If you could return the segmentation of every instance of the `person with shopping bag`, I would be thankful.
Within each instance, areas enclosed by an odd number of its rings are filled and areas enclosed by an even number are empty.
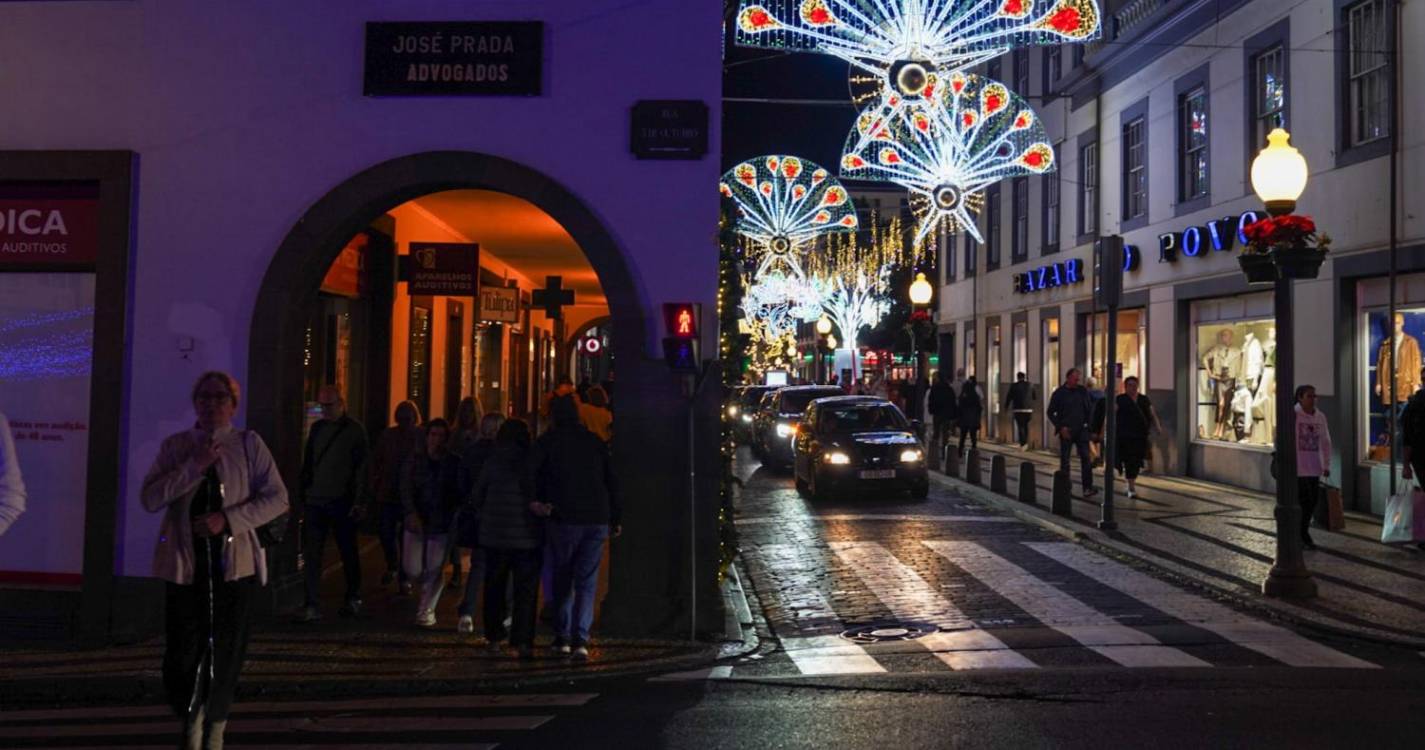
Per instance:
[[[1400,417],[1399,431],[1402,441],[1403,478],[1407,481],[1398,494],[1388,500],[1382,539],[1385,543],[1416,542],[1420,549],[1425,550],[1425,390],[1420,390],[1411,395]],[[1425,368],[1421,368],[1421,377],[1425,379]]]
[[[1312,518],[1321,490],[1321,480],[1330,476],[1331,442],[1326,416],[1316,409],[1317,395],[1313,385],[1300,385],[1295,392],[1295,415],[1298,499],[1301,510],[1300,532],[1305,549],[1314,550],[1316,546],[1309,532]]]

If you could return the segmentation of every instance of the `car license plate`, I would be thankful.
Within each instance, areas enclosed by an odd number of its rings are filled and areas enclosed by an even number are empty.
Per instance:
[[[864,470],[859,472],[859,478],[864,479],[894,479],[897,472],[893,469],[886,469],[884,470]]]

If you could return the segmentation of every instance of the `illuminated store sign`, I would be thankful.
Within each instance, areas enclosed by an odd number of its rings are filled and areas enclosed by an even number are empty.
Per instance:
[[[1248,242],[1243,229],[1260,218],[1256,211],[1247,211],[1235,217],[1231,216],[1209,222],[1204,226],[1191,226],[1181,232],[1166,233],[1159,235],[1160,262],[1175,262],[1180,255],[1184,257],[1200,257],[1206,255],[1208,250],[1219,251],[1231,251],[1237,241],[1246,246]]]
[[[1070,259],[1062,262],[1042,266],[1014,276],[1014,291],[1021,294],[1041,291],[1047,289],[1077,284],[1084,281],[1083,261],[1078,259]]]

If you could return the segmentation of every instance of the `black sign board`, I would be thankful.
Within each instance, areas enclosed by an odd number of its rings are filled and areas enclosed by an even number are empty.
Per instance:
[[[631,148],[636,157],[642,159],[699,160],[708,152],[708,107],[704,102],[695,100],[637,101],[632,112]]]
[[[411,242],[407,278],[409,295],[456,296],[476,297],[479,293],[478,274],[478,245],[453,243],[425,243]]]
[[[542,78],[543,26],[542,22],[367,22],[366,27],[364,94],[368,96],[432,96],[537,95],[541,93]]]

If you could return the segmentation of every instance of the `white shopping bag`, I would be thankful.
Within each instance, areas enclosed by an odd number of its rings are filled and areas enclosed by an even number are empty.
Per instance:
[[[1407,543],[1412,541],[1413,507],[1414,486],[1406,483],[1399,492],[1388,499],[1385,509],[1381,541],[1386,544],[1397,543]]]

